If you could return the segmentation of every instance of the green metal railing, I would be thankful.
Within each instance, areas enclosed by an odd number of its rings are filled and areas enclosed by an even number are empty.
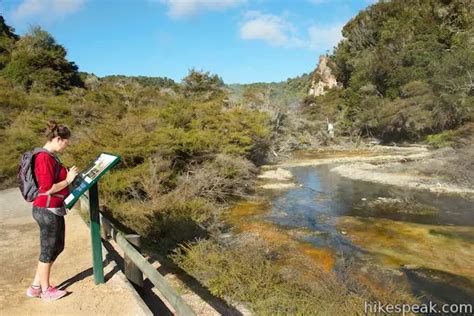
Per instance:
[[[141,255],[139,251],[135,248],[139,246],[139,235],[126,235],[115,227],[104,215],[99,213],[98,190],[96,183],[89,191],[89,196],[86,195],[81,198],[81,209],[89,210],[91,223],[90,225],[92,242],[94,278],[96,284],[104,283],[104,279],[102,259],[102,247],[100,235],[100,216],[106,230],[106,234],[113,238],[124,253],[125,270],[127,278],[134,283],[140,286],[143,284],[143,274],[147,277],[174,309],[177,315],[188,315],[192,316],[196,314],[175,290],[170,286],[165,278]],[[128,239],[134,241],[135,246],[130,243]]]

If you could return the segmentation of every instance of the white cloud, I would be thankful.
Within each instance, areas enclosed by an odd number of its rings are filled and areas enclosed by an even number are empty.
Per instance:
[[[240,28],[240,37],[245,40],[262,40],[274,46],[302,46],[302,41],[295,36],[296,29],[292,24],[282,17],[270,14],[263,14],[257,11],[249,11],[246,15],[244,22]]]
[[[222,10],[242,4],[246,2],[246,0],[163,0],[161,1],[169,6],[168,15],[175,18],[192,16],[197,14],[203,11],[217,11]]]
[[[22,20],[36,16],[45,17],[49,19],[61,18],[71,13],[78,11],[84,4],[85,0],[24,0],[12,13],[12,18],[17,21]]]
[[[240,37],[245,40],[261,40],[273,46],[288,47],[302,47],[320,51],[325,50],[332,51],[333,47],[343,38],[341,32],[344,23],[321,26],[310,26],[307,30],[307,38],[303,39],[297,36],[298,29],[286,19],[280,16],[269,14],[263,14],[257,11],[250,11],[246,14],[244,22],[240,28]]]
[[[342,27],[343,29],[344,24],[337,24],[330,26],[312,26],[308,28],[308,32],[309,38],[308,47],[315,50],[327,50],[332,51],[333,47],[336,46],[339,41],[343,38],[341,33]]]

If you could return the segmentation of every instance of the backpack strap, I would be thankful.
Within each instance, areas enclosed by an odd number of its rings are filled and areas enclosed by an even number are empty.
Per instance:
[[[51,196],[60,197],[64,199],[65,196],[61,194],[53,194],[39,193],[38,196],[41,195],[46,195],[47,197],[47,202],[46,207],[49,208],[50,204],[50,202]]]
[[[35,149],[34,147],[33,154],[34,156],[39,153],[41,152],[45,152],[49,154],[50,156],[54,158],[57,163],[56,166],[55,175],[53,179],[54,184],[55,183],[59,176],[59,175],[61,168],[62,163],[58,156],[52,153],[44,148],[40,147],[36,147]]]

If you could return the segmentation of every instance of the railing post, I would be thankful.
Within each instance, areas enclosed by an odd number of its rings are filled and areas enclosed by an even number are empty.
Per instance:
[[[104,279],[102,251],[102,246],[100,232],[99,200],[98,189],[98,184],[96,183],[90,187],[89,192],[89,200],[90,220],[90,224],[92,247],[93,267],[94,279],[96,284],[104,283]]]
[[[143,288],[143,273],[139,268],[125,252],[124,254],[124,266],[125,274],[128,280],[129,280],[138,286]],[[124,236],[130,244],[132,244],[139,252],[140,248],[140,235],[136,234],[129,234]]]
[[[118,232],[114,235],[117,243],[123,251],[125,253],[130,257],[143,273],[161,293],[175,310],[177,315],[182,316],[192,316],[197,315],[175,290],[171,287],[163,276],[130,244],[122,233]]]
[[[150,281],[161,293],[175,310],[177,315],[182,316],[192,316],[197,315],[174,289],[168,284],[166,280],[140,253],[136,248],[140,248],[140,236],[135,234],[130,234],[126,235],[119,231],[110,221],[106,216],[102,216],[102,220],[103,226],[107,226],[110,230],[106,234],[111,236],[122,250],[124,254],[125,270],[128,270],[132,272],[125,272],[129,280],[142,287],[143,276],[147,277]],[[141,272],[135,272],[135,269],[139,270]]]
[[[108,239],[112,238],[112,233],[113,229],[111,223],[104,217],[102,213],[100,213],[101,231],[102,238],[105,240],[110,240]]]

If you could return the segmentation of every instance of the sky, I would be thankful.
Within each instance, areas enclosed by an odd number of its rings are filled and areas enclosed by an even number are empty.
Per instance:
[[[377,0],[0,0],[0,13],[17,34],[23,35],[33,26],[38,25],[53,35],[57,42],[67,49],[67,58],[77,64],[80,70],[100,76],[117,75],[167,77],[179,82],[185,77],[190,69],[218,74],[227,83],[278,82],[314,71],[320,55],[332,50],[342,38],[341,29],[353,16]]]

